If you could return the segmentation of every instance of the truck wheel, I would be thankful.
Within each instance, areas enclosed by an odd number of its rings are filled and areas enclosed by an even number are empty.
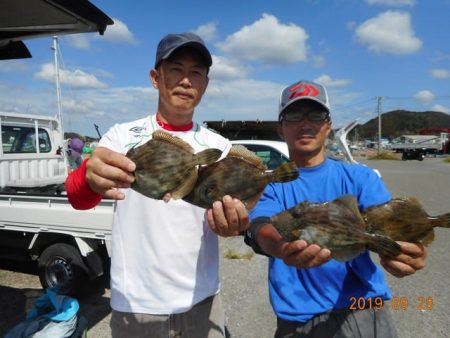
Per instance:
[[[50,246],[44,250],[40,256],[38,264],[39,276],[40,281],[43,288],[54,287],[56,286],[59,294],[72,295],[80,295],[87,279],[87,268],[83,261],[79,252],[74,246],[63,243],[58,243]]]

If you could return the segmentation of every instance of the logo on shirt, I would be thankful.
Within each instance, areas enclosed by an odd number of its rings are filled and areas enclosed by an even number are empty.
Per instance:
[[[141,134],[145,129],[145,127],[135,126],[131,128],[128,130],[135,134]]]

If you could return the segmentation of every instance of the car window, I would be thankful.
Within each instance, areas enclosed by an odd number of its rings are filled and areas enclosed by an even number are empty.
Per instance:
[[[267,166],[268,170],[274,170],[280,165],[289,161],[289,159],[285,156],[278,150],[269,146],[264,145],[248,144],[241,144],[248,149],[253,152],[262,159],[264,164]]]
[[[36,153],[36,137],[35,128],[29,127],[24,127],[2,126],[1,130],[2,132],[2,137],[3,153]],[[40,128],[38,129],[39,151],[41,153],[47,153],[51,151],[51,146],[50,137],[46,130]]]

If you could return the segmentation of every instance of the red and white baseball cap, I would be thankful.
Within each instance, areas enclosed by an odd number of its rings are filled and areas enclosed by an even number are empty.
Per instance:
[[[302,80],[288,86],[281,92],[279,104],[279,112],[278,116],[279,120],[284,110],[289,106],[295,102],[302,100],[312,100],[318,103],[324,107],[330,113],[330,106],[326,89],[325,87],[317,83],[304,80]]]

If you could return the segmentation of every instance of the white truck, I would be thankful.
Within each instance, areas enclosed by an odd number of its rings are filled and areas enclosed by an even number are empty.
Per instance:
[[[2,136],[0,140],[0,259],[31,259],[37,261],[38,274],[43,287],[59,285],[61,293],[72,294],[82,293],[87,287],[86,281],[107,274],[109,265],[111,229],[114,205],[114,200],[104,199],[96,208],[85,211],[79,211],[72,208],[65,194],[64,183],[67,173],[63,136],[58,120],[53,117],[12,113],[0,113],[0,130]]]

